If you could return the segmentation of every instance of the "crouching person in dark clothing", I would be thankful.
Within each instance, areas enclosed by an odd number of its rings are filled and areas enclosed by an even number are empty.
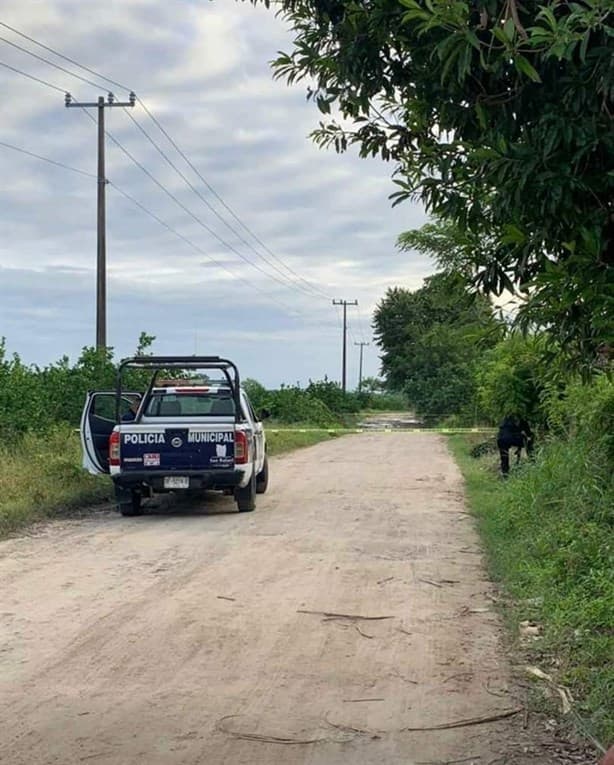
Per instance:
[[[527,452],[527,456],[531,457],[533,450],[534,436],[527,421],[516,415],[507,415],[500,425],[497,438],[497,445],[499,450],[501,463],[501,472],[504,477],[508,475],[510,467],[509,454],[511,448],[516,448],[519,459],[521,450],[524,446]]]

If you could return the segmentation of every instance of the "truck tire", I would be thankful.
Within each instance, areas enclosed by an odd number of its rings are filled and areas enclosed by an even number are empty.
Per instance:
[[[256,502],[256,478],[254,470],[252,468],[252,475],[248,485],[242,488],[238,486],[235,490],[235,498],[239,512],[250,512],[255,510]]]
[[[267,491],[269,477],[268,458],[265,454],[264,460],[263,467],[261,471],[256,478],[256,492],[259,494],[263,494]]]
[[[116,489],[117,509],[123,517],[134,517],[142,514],[142,496],[140,492],[136,490],[132,490],[129,492]]]

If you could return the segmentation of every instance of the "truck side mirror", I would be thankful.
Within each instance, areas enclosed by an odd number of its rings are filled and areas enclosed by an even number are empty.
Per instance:
[[[264,408],[260,410],[260,419],[263,420],[270,418],[271,414],[271,413],[268,409]]]

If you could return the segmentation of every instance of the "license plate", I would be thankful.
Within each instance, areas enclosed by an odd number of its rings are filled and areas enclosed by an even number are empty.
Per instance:
[[[171,489],[185,489],[189,488],[189,477],[185,476],[165,476],[164,479],[164,488]]]

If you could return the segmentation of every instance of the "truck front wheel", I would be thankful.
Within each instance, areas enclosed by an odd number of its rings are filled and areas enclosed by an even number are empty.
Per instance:
[[[252,474],[250,480],[246,486],[242,488],[240,487],[235,488],[235,498],[239,512],[249,512],[255,510],[256,502],[256,481],[255,472],[252,465]]]

